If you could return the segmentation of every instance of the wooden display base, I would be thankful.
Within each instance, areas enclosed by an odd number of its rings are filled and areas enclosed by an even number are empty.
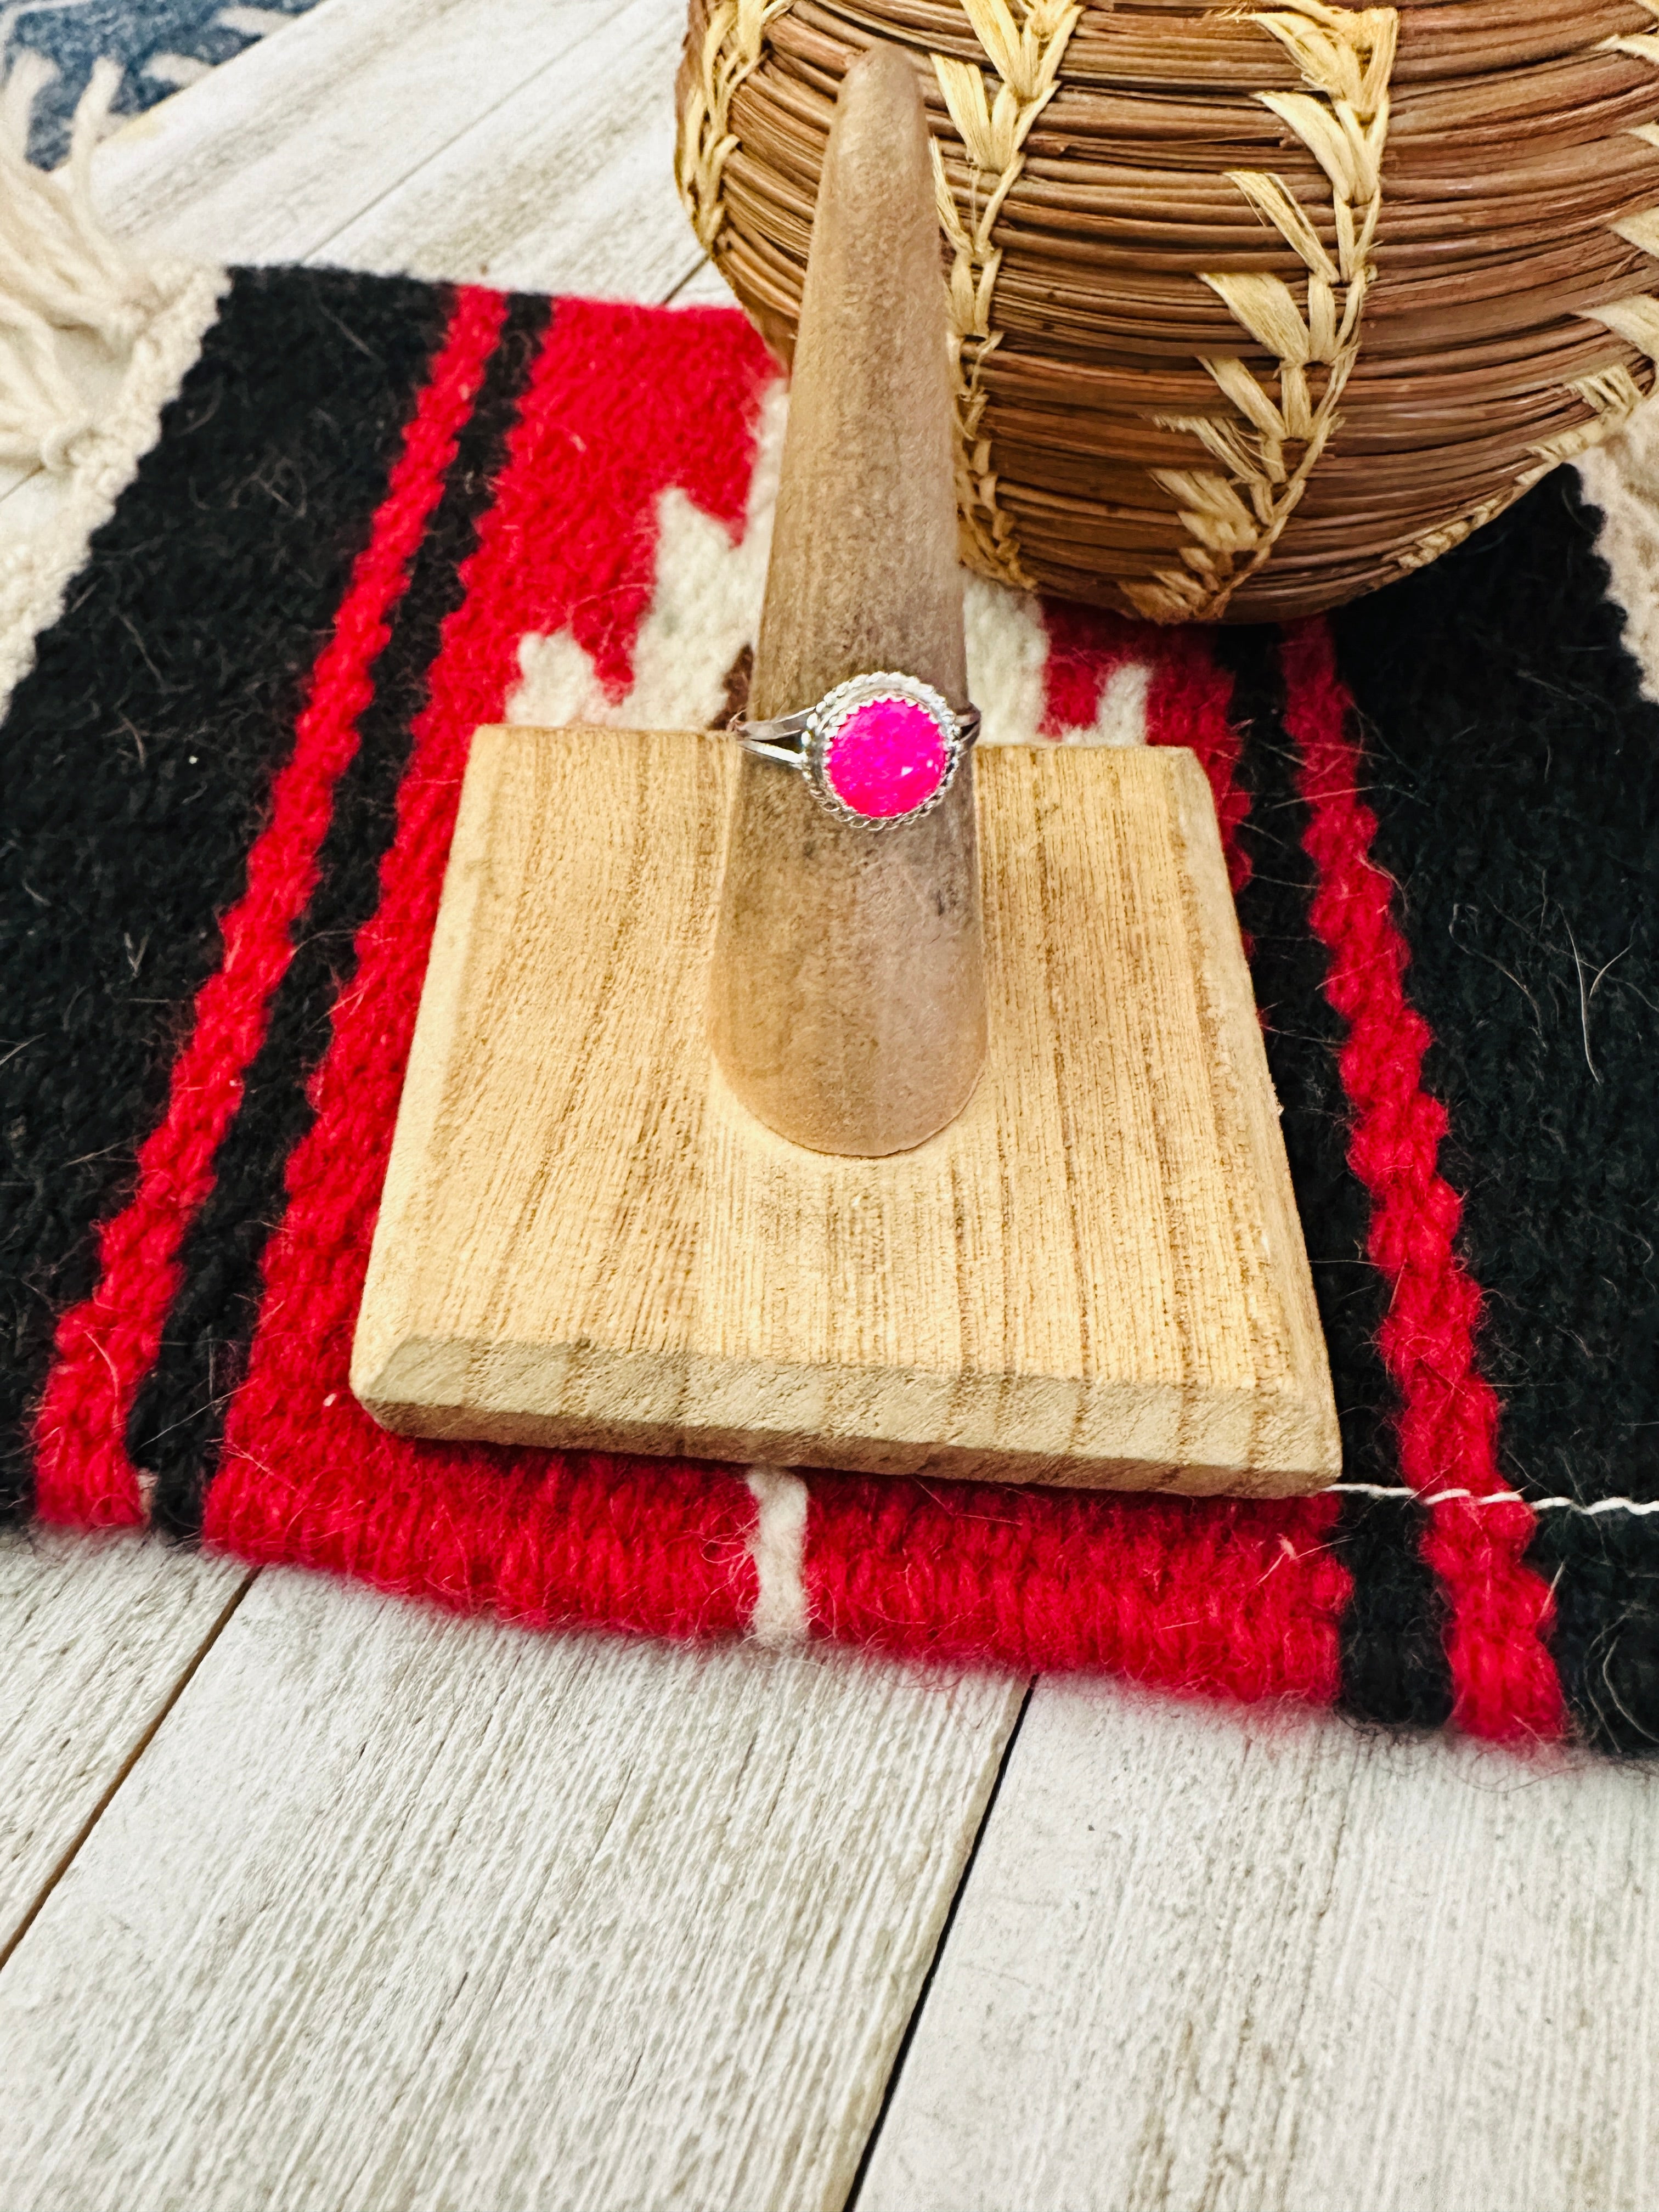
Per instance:
[[[707,978],[736,747],[691,733],[484,728],[474,742],[355,1344],[352,1387],[374,1417],[399,1433],[1031,1483],[1269,1495],[1317,1489],[1339,1474],[1340,1445],[1324,1349],[1207,784],[1193,756],[1179,750],[981,750],[976,762],[992,1036],[985,1072],[964,1114],[919,1150],[878,1160],[817,1156],[772,1135],[726,1091],[705,1041]]]

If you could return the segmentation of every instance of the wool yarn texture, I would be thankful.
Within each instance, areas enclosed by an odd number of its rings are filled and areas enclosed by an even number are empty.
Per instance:
[[[739,314],[538,298],[314,270],[265,269],[170,295],[172,381],[130,413],[130,452],[60,550],[65,586],[10,599],[1,651],[17,672],[0,754],[0,1100],[9,1166],[0,1193],[0,1478],[9,1513],[76,1527],[155,1527],[253,1561],[289,1560],[527,1626],[860,1645],[919,1661],[1111,1670],[1189,1694],[1334,1703],[1371,1721],[1641,1750],[1659,1736],[1659,1134],[1648,1075],[1659,1040],[1659,717],[1644,645],[1657,633],[1645,422],[1598,458],[1597,508],[1563,471],[1439,563],[1335,616],[1278,629],[1158,627],[975,578],[969,596],[970,680],[989,743],[1190,745],[1211,781],[1267,1043],[1344,1426],[1344,1480],[1321,1498],[1268,1504],[1045,1492],[400,1440],[375,1427],[346,1387],[349,1346],[471,734],[486,721],[712,726],[741,704],[760,607],[785,400],[775,363]]]

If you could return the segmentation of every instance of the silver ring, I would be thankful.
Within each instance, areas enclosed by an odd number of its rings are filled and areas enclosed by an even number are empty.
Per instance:
[[[971,706],[958,714],[933,687],[902,672],[883,672],[858,676],[839,684],[812,707],[764,721],[737,722],[732,732],[753,756],[803,773],[818,801],[838,817],[866,829],[879,830],[919,820],[935,808],[947,793],[962,758],[979,734],[980,710]]]

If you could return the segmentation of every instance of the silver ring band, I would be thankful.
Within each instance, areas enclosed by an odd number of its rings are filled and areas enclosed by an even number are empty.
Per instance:
[[[934,688],[909,675],[889,671],[858,676],[839,685],[812,706],[767,720],[734,722],[730,732],[753,757],[802,773],[819,803],[839,818],[873,830],[920,819],[940,803],[981,730],[980,711],[971,705],[958,713]]]
[[[799,769],[805,768],[805,741],[815,710],[810,708],[762,721],[739,721],[730,727],[746,751],[781,765]],[[959,712],[953,711],[959,744],[964,750],[976,741],[981,727],[981,711],[972,705]]]

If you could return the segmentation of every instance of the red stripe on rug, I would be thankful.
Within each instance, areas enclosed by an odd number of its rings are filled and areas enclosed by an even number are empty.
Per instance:
[[[1339,1506],[1330,1496],[1272,1504],[1089,1495],[814,1474],[803,1566],[816,1632],[911,1657],[1037,1669],[1104,1668],[1176,1691],[1254,1700],[1287,1697],[1328,1705],[1340,1684],[1339,1624],[1352,1588],[1350,1573],[1327,1543]]]
[[[265,1467],[243,1457],[229,1464],[209,1492],[206,1539],[255,1564],[295,1564],[362,1578],[383,1590],[464,1612],[489,1612],[527,1629],[586,1626],[693,1640],[736,1636],[748,1626],[759,1591],[750,1547],[757,1512],[749,1488],[728,1471],[680,1463],[393,1439],[374,1427],[341,1388],[306,1437]]]
[[[1108,679],[1121,666],[1158,659],[1162,635],[1152,625],[1132,622],[1103,609],[1047,599],[1039,604],[1048,647],[1043,670],[1043,707],[1038,726],[1041,736],[1057,738],[1068,730],[1087,730],[1095,720]]]
[[[1559,1737],[1567,1727],[1564,1697],[1547,1642],[1554,1620],[1550,1587],[1522,1563],[1536,1521],[1524,1502],[1474,1503],[1510,1489],[1497,1461],[1498,1398],[1479,1370],[1476,1344],[1483,1296],[1455,1255],[1462,1202],[1437,1170],[1447,1112],[1421,1085],[1421,1063],[1431,1034],[1403,991],[1410,948],[1393,917],[1393,884],[1370,860],[1377,817],[1358,795],[1365,763],[1351,733],[1352,699],[1338,672],[1328,626],[1315,621],[1285,633],[1286,728],[1299,752],[1298,787],[1311,811],[1304,844],[1319,872],[1310,923],[1332,957],[1326,996],[1349,1025],[1340,1073],[1355,1118],[1348,1161],[1373,1201],[1368,1252],[1389,1283],[1391,1304],[1378,1348],[1400,1397],[1399,1446],[1403,1479],[1431,1503],[1424,1552],[1447,1594],[1455,1723],[1475,1735]]]
[[[1249,811],[1249,797],[1238,775],[1243,739],[1231,716],[1234,684],[1231,672],[1217,664],[1209,632],[1189,628],[1159,633],[1159,647],[1147,704],[1147,743],[1188,747],[1194,752],[1210,783],[1231,889],[1236,897],[1250,878],[1251,865],[1238,833]]]
[[[1249,880],[1249,865],[1237,833],[1249,811],[1249,798],[1237,777],[1242,740],[1230,717],[1234,679],[1216,660],[1208,633],[1194,626],[1171,629],[1126,619],[1103,609],[1046,600],[1040,606],[1048,644],[1040,733],[1053,737],[1067,729],[1087,729],[1096,718],[1107,683],[1117,668],[1142,663],[1151,668],[1146,710],[1146,742],[1194,750],[1211,784],[1234,894]]]
[[[289,759],[272,783],[270,819],[250,850],[246,891],[222,920],[222,963],[197,995],[191,1033],[173,1066],[166,1115],[137,1153],[137,1184],[130,1203],[98,1232],[99,1279],[92,1296],[64,1315],[34,1431],[37,1510],[43,1520],[105,1526],[140,1524],[145,1516],[140,1480],[125,1448],[133,1398],[153,1363],[179,1279],[178,1255],[189,1224],[211,1189],[215,1154],[240,1103],[244,1077],[264,1036],[271,998],[293,956],[293,931],[316,885],[318,854],[331,819],[336,783],[356,750],[359,719],[373,695],[371,676],[502,323],[505,295],[470,288],[460,292],[328,640],[314,666]]]
[[[501,720],[526,634],[572,633],[612,691],[625,690],[654,583],[660,494],[675,486],[736,533],[744,515],[761,398],[777,371],[743,318],[720,310],[676,314],[583,301],[561,302],[533,370],[493,501],[464,572],[465,599],[447,623],[398,799],[397,836],[381,868],[380,907],[356,939],[356,979],[334,1008],[331,1042],[309,1089],[315,1119],[287,1166],[288,1209],[265,1253],[264,1291],[246,1376],[228,1409],[223,1459],[205,1504],[204,1536],[245,1556],[338,1568],[396,1591],[544,1623],[575,1620],[681,1636],[735,1633],[752,1613],[758,1584],[745,1547],[756,1503],[740,1476],[700,1465],[417,1443],[382,1431],[357,1405],[347,1387],[350,1345],[469,747],[476,726]]]

